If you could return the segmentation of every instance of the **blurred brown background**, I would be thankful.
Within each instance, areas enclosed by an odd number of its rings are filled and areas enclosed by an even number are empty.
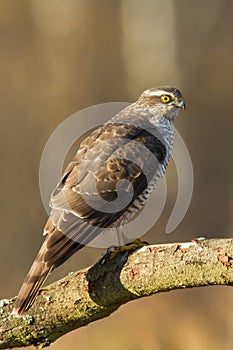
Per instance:
[[[158,242],[189,240],[197,236],[216,237],[230,237],[233,232],[232,216],[233,196],[232,192],[233,72],[233,23],[232,19],[233,2],[228,0],[189,1],[185,0],[39,0],[1,0],[0,5],[0,48],[1,162],[1,203],[0,275],[1,279],[0,298],[15,296],[43,239],[41,234],[46,215],[40,196],[38,180],[39,161],[45,144],[53,130],[69,115],[87,106],[109,101],[134,101],[143,89],[154,86],[167,84],[180,87],[186,97],[187,109],[177,121],[176,126],[186,143],[193,161],[195,180],[194,192],[190,207],[183,221],[171,235],[165,235],[164,230],[176,197],[177,181],[174,163],[168,167],[168,196],[165,210],[149,236],[150,241]],[[96,322],[63,337],[51,346],[52,350],[69,349],[100,350],[145,350],[180,350],[233,349],[232,290],[228,287],[208,287],[199,289],[176,291],[153,296],[123,306],[109,318]],[[58,279],[70,271],[92,264],[102,254],[100,249],[86,248],[54,273],[48,282]]]

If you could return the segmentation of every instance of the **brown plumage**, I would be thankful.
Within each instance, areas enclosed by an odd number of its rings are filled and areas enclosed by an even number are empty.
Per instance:
[[[60,182],[52,194],[50,204],[52,209],[51,214],[44,228],[45,240],[21,288],[14,306],[13,314],[20,316],[31,307],[40,288],[50,272],[60,265],[74,253],[82,248],[102,232],[104,228],[122,225],[128,221],[136,212],[142,208],[149,194],[155,186],[158,178],[162,176],[169,161],[173,139],[173,122],[179,111],[185,105],[180,91],[174,88],[158,88],[147,90],[142,94],[137,102],[127,107],[106,123],[92,132],[81,144],[73,160],[68,166]],[[166,93],[169,97],[169,103],[162,102],[161,97]],[[122,206],[122,201],[117,201],[118,197],[126,201],[126,205]],[[118,184],[123,178],[129,182]],[[108,210],[111,204],[114,210]]]

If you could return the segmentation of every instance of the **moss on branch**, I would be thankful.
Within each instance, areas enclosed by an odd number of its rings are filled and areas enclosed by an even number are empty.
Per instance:
[[[91,267],[73,273],[41,290],[33,306],[26,315],[20,318],[16,318],[11,315],[14,299],[4,299],[0,301],[0,349],[34,345],[41,348],[48,345],[63,335],[98,319],[106,317],[116,310],[123,304],[131,300],[161,292],[170,291],[176,289],[213,285],[233,285],[233,239],[212,239],[210,240],[195,240],[191,242],[145,246],[131,253],[126,251],[118,254],[112,259],[106,260],[101,260]]]

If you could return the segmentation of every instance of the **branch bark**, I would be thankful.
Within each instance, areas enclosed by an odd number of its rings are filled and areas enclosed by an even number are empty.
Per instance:
[[[213,285],[233,285],[233,239],[198,239],[191,242],[145,246],[133,252],[124,251],[116,255],[113,259],[101,260],[91,267],[73,273],[41,290],[35,303],[26,316],[17,319],[10,314],[15,298],[0,300],[0,349],[34,345],[40,348],[47,346],[66,333],[109,315],[125,303],[132,300],[160,292],[170,291],[176,289]]]

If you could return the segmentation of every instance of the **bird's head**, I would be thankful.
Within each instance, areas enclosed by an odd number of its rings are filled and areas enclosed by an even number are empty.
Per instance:
[[[157,116],[166,117],[167,119],[174,120],[178,115],[180,109],[185,109],[186,105],[183,97],[179,89],[172,87],[165,86],[167,87],[162,87],[152,88],[145,90],[140,96],[136,103],[142,106],[151,110],[153,114],[156,114]]]

